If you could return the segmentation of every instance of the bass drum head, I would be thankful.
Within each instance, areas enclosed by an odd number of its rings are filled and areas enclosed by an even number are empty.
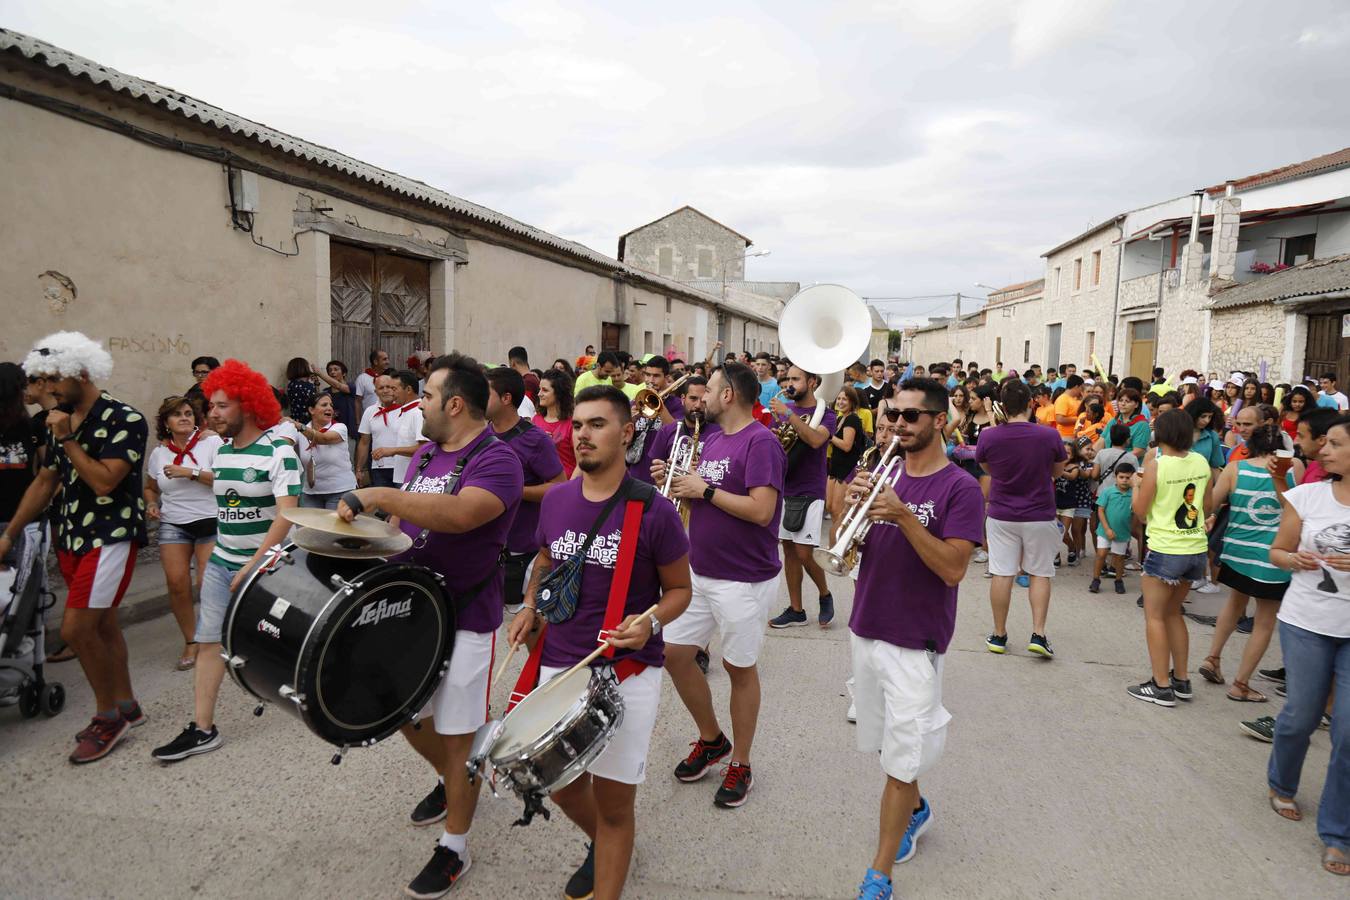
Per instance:
[[[452,654],[456,624],[454,608],[436,576],[427,568],[405,564],[384,564],[368,570],[352,583],[356,590],[340,598],[311,634],[300,665],[308,724],[319,736],[338,746],[380,741],[408,722],[425,704],[438,685]]]

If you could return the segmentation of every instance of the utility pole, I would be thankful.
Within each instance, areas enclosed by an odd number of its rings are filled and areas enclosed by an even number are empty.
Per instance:
[[[958,326],[961,316],[961,302],[962,296],[960,292],[957,292],[955,296],[955,316]]]

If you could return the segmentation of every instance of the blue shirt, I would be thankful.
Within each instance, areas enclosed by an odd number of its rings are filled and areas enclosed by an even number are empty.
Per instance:
[[[1334,410],[1339,409],[1338,403],[1334,397],[1329,396],[1324,393],[1319,392],[1316,400],[1317,406]]]
[[[772,379],[766,382],[760,382],[760,388],[759,401],[761,406],[768,408],[772,399],[779,391],[779,386],[776,380]]]

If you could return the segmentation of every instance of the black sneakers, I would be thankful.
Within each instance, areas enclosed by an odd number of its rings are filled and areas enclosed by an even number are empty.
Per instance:
[[[1263,679],[1270,682],[1283,685],[1286,679],[1285,668],[1282,667],[1277,669],[1262,669],[1258,671],[1258,676]]]
[[[1006,653],[1007,639],[1007,634],[999,635],[991,633],[986,639],[986,646],[989,651],[993,653],[1000,654]]]
[[[1137,685],[1132,685],[1127,688],[1127,692],[1134,698],[1147,702],[1166,707],[1176,707],[1176,695],[1171,687],[1159,687],[1151,677],[1149,680]]]
[[[588,849],[587,857],[583,863],[573,874],[569,879],[564,890],[564,897],[568,900],[588,900],[594,896],[594,843],[587,845]]]
[[[742,806],[746,801],[752,786],[752,776],[750,766],[741,764],[733,761],[727,767],[722,784],[716,793],[714,799],[714,805],[723,808],[736,808]]]
[[[456,852],[438,843],[435,848],[432,857],[417,876],[404,889],[405,895],[422,900],[431,900],[444,896],[453,886],[471,867],[467,849],[463,858]]]
[[[1101,588],[1101,577],[1094,577],[1091,581],[1088,588],[1090,593],[1099,593]]]
[[[676,778],[683,782],[693,782],[701,779],[712,765],[730,754],[732,750],[732,744],[724,734],[719,734],[718,739],[712,743],[704,742],[701,738],[691,744],[693,748],[688,756],[676,766],[674,773]]]
[[[189,722],[186,728],[172,742],[152,750],[152,757],[163,762],[171,762],[183,760],[190,756],[209,752],[217,749],[224,744],[217,727],[213,725],[209,733],[199,729],[195,722]]]
[[[410,822],[416,826],[426,826],[443,820],[447,813],[447,804],[444,785],[440,780],[435,787],[417,805],[410,815]]]
[[[710,656],[708,652],[705,648],[700,648],[696,650],[695,661],[701,672],[706,676],[708,672],[710,661]]]
[[[818,623],[821,628],[825,628],[829,626],[834,617],[834,607],[832,595],[828,593],[819,596],[819,608]]]
[[[1033,633],[1030,638],[1026,649],[1029,652],[1040,656],[1046,659],[1052,659],[1054,656],[1054,652],[1046,636],[1039,634]]]
[[[1173,672],[1169,672],[1170,687],[1177,699],[1188,701],[1192,699],[1193,695],[1191,679],[1183,680],[1176,679]]]
[[[803,626],[807,624],[807,616],[804,610],[794,610],[789,606],[781,613],[769,621],[770,628],[780,629],[797,626]]]

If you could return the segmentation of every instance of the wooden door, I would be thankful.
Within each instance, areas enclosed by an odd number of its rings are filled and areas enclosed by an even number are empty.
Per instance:
[[[1340,310],[1335,312],[1308,316],[1308,334],[1305,350],[1304,373],[1318,378],[1327,371],[1336,371],[1338,380],[1338,390],[1345,391],[1345,386],[1350,377],[1350,310]]]
[[[601,343],[600,350],[607,350],[616,351],[620,349],[620,326],[615,323],[604,322],[602,325]]]
[[[332,345],[335,358],[345,362],[352,374],[367,367],[369,352],[376,347],[387,350],[392,367],[401,368],[414,350],[429,348],[430,262],[354,245],[332,242],[330,246],[330,282]]]
[[[1128,374],[1141,379],[1145,385],[1151,384],[1154,363],[1156,336],[1156,320],[1151,319],[1130,323],[1129,368]]]

